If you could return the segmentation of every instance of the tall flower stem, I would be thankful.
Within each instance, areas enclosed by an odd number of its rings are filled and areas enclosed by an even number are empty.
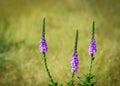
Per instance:
[[[40,41],[40,46],[39,46],[41,53],[42,51],[44,63],[45,67],[45,69],[51,82],[50,84],[54,85],[54,82],[49,70],[48,67],[46,59],[46,53],[48,49],[47,43],[45,37],[45,17],[43,17],[42,24],[42,37]]]
[[[71,72],[72,72],[71,76],[72,74],[70,82],[69,81],[68,86],[74,86],[74,80],[75,72],[77,72],[78,68],[79,61],[78,60],[77,46],[78,42],[78,30],[76,30],[75,42],[74,43],[74,48],[71,58],[71,62],[70,62],[72,67]]]
[[[54,82],[51,75],[49,70],[48,67],[46,60],[46,54],[47,53],[43,52],[43,56],[45,68],[48,75],[51,82],[51,83],[55,83]]]
[[[85,79],[81,77],[78,77],[78,79],[81,80],[79,81],[83,83],[79,83],[78,86],[95,86],[96,82],[92,82],[92,80],[95,76],[96,75],[92,74],[92,68],[93,64],[92,66],[94,59],[94,53],[97,51],[96,46],[96,42],[94,38],[94,29],[95,23],[93,20],[92,28],[91,39],[90,40],[88,52],[90,56],[90,60],[88,72],[87,74],[83,74],[85,75]]]
[[[90,59],[89,72],[88,71],[89,76],[91,77],[92,73],[92,64],[94,60],[94,54],[96,52],[96,44],[94,43],[96,41],[94,41],[90,43],[92,44],[91,45],[90,48],[93,49],[94,49],[95,48],[94,53],[93,50],[92,51],[90,54]],[[92,34],[91,40],[95,40],[94,37],[94,32],[95,22],[93,21],[92,27],[92,31],[91,36]],[[89,80],[88,80],[90,84],[91,80],[91,79],[90,77]],[[93,48],[93,47],[94,47],[94,48]]]

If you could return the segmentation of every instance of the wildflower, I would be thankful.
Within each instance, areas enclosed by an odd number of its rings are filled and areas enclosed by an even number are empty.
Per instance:
[[[78,38],[78,30],[76,30],[76,33],[74,45],[74,52],[72,53],[71,60],[70,62],[72,67],[71,72],[73,73],[77,71],[78,69],[78,63],[79,65],[78,56],[77,50]]]
[[[89,47],[89,51],[88,49],[89,54],[93,54],[97,51],[96,47],[96,43],[95,39],[91,39],[90,42]]]
[[[72,74],[73,72],[77,72],[78,68],[79,61],[78,60],[78,53],[74,53],[73,51],[71,58],[71,64],[72,68],[71,70]]]
[[[48,49],[46,40],[42,38],[41,40],[40,38],[40,43],[39,48],[40,52],[47,52]]]
[[[48,48],[47,43],[45,37],[45,17],[43,17],[42,24],[42,38],[40,40],[39,48],[40,52],[47,52]]]
[[[90,55],[95,53],[97,51],[96,46],[96,42],[94,38],[94,32],[95,22],[93,20],[92,31],[92,37],[90,41],[89,46],[88,52]]]

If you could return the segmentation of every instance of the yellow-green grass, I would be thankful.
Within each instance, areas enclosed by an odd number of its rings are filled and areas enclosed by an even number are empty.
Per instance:
[[[64,1],[64,0],[59,1],[51,0],[52,1],[46,0],[47,1],[41,0],[18,0],[20,1],[14,0],[4,0],[0,2],[0,86],[48,86],[49,80],[43,64],[42,54],[39,51],[39,42],[41,35],[42,21],[42,17],[45,16],[46,18],[46,39],[48,43],[47,61],[52,75],[55,81],[62,82],[66,86],[67,86],[67,82],[71,79],[71,74],[70,59],[74,46],[75,30],[79,28],[78,54],[79,52],[79,69],[77,73],[75,79],[78,83],[77,76],[82,76],[82,73],[87,73],[90,57],[88,54],[88,48],[91,32],[92,21],[94,20],[96,23],[95,36],[97,43],[97,52],[95,55],[95,60],[93,64],[93,71],[96,75],[95,81],[97,81],[97,86],[120,86],[120,78],[119,80],[120,72],[120,50],[119,46],[120,42],[119,40],[120,36],[120,19],[119,15],[120,15],[119,9],[120,7],[118,3],[120,2],[119,0],[107,0],[103,1],[99,0],[98,1],[92,0],[91,1],[87,0],[68,0]]]

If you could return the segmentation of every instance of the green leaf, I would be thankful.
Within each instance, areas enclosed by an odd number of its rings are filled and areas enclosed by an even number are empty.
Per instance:
[[[57,82],[53,83],[55,82],[51,83],[47,86],[58,86],[58,83]]]
[[[90,74],[87,74],[86,77],[86,82],[88,82],[89,84],[90,80]]]
[[[84,83],[87,83],[86,80],[80,77],[78,77],[79,80]]]
[[[58,86],[63,86],[63,84],[61,83],[59,83]]]
[[[74,81],[72,80],[68,82],[67,85],[69,86],[73,86],[74,84],[73,85]]]
[[[94,74],[89,77],[92,79],[97,75]]]

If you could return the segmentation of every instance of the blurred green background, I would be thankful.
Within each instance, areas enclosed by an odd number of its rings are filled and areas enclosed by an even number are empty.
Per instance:
[[[95,79],[97,82],[97,86],[120,86],[120,55],[120,10],[119,12],[120,6],[120,0],[0,0],[0,86],[47,86],[49,80],[44,67],[42,56],[38,49],[40,37],[41,37],[42,17],[45,16],[46,18],[46,37],[48,44],[49,49],[47,55],[47,61],[52,75],[55,80],[61,82],[66,86],[66,84],[70,79],[71,76],[70,57],[73,50],[75,31],[77,27],[79,30],[79,41],[78,45],[79,61],[79,70],[75,79],[78,83],[77,76],[81,76],[81,73],[87,73],[90,58],[88,54],[88,47],[91,33],[92,21],[94,20],[96,23],[96,32],[95,36],[97,43],[97,52],[95,55],[95,60],[93,64],[93,72],[97,75]]]

